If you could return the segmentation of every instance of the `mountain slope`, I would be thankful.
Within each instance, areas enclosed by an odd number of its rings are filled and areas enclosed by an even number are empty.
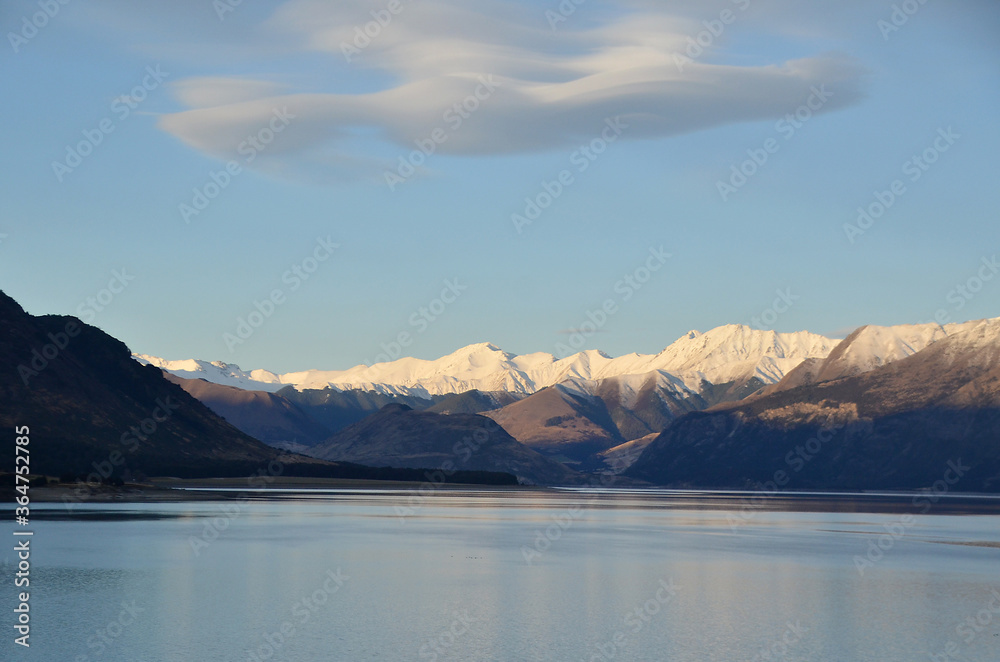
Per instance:
[[[973,328],[978,321],[943,325],[936,324],[900,325],[888,327],[871,325],[860,327],[850,334],[824,359],[808,359],[787,373],[779,383],[768,386],[756,392],[753,397],[758,397],[778,391],[808,384],[813,384],[861,374],[910,356],[941,340]]]
[[[454,413],[479,413],[496,410],[519,400],[519,395],[503,391],[485,393],[477,390],[473,390],[443,397],[440,401],[428,408],[427,411],[449,414]]]
[[[658,371],[639,375],[628,375],[597,380],[574,379],[540,391],[501,409],[483,413],[498,422],[522,443],[582,469],[600,469],[606,465],[601,453],[625,441],[660,432],[678,415],[707,406],[706,401],[670,373]]]
[[[271,446],[293,450],[298,450],[315,444],[329,437],[332,431],[309,417],[292,402],[276,394],[260,391],[255,391],[216,384],[200,379],[186,379],[164,372],[167,379],[181,387],[239,430]]]
[[[435,396],[427,398],[404,395],[395,395],[369,391],[349,390],[343,391],[332,388],[299,390],[288,385],[275,394],[292,403],[313,420],[330,431],[327,436],[363,419],[390,404],[402,404],[417,410],[427,409],[446,396]]]
[[[482,416],[466,414],[448,415],[415,411],[404,405],[394,404],[385,407],[375,414],[337,433],[326,441],[308,450],[311,455],[325,459],[381,466],[441,469],[445,471],[466,470],[508,472],[535,484],[565,484],[579,481],[579,476],[561,464],[545,457],[518,442],[493,421]]]
[[[64,316],[30,316],[8,295],[0,291],[0,425],[11,430],[27,425],[30,442],[30,470],[36,474],[84,476],[89,483],[106,478],[134,479],[145,476],[210,477],[245,477],[271,475],[384,480],[425,481],[424,471],[370,467],[291,454],[272,448],[234,428],[178,385],[167,380],[158,367],[136,363],[125,344],[75,318]],[[514,475],[459,470],[444,478],[449,482],[480,482],[509,485]]]
[[[580,468],[587,468],[587,461],[591,456],[625,441],[619,433],[604,403],[598,398],[559,386],[555,386],[541,391],[497,411],[485,412],[484,415],[496,421],[516,439],[530,448]]]
[[[788,489],[906,489],[926,487],[943,478],[953,462],[968,467],[950,489],[964,491],[1000,491],[1000,319],[972,322],[908,356],[861,373],[817,383],[807,383],[791,373],[786,379],[796,382],[788,388],[684,416],[672,424],[650,444],[625,475],[661,484],[703,487],[744,487],[784,479]],[[864,334],[844,340],[846,351]]]
[[[648,445],[658,437],[658,433],[652,433],[645,436],[624,443],[600,453],[600,457],[605,464],[604,471],[616,474],[624,473],[638,458]]]
[[[0,425],[7,429],[25,425],[31,429],[31,471],[58,475],[66,473],[122,476],[126,472],[154,475],[201,476],[248,475],[266,466],[282,454],[232,427],[175,384],[168,382],[158,368],[136,363],[125,345],[98,329],[69,316],[30,316],[12,299],[0,291]],[[283,456],[289,463],[320,466],[307,458]]]

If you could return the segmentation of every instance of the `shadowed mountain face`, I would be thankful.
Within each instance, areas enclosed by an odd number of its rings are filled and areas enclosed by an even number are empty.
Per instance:
[[[604,451],[630,440],[638,439],[661,431],[675,418],[687,412],[704,408],[709,405],[705,398],[680,386],[675,377],[655,371],[646,375],[615,377],[593,381],[578,380],[545,389],[495,411],[489,411],[484,414],[496,420],[518,440],[532,448],[582,470],[605,469],[607,462]],[[705,387],[716,391],[715,396],[722,397],[729,392],[729,385]],[[620,456],[630,461],[637,454],[625,454]]]
[[[660,484],[702,487],[744,487],[772,482],[784,489],[909,489],[927,487],[942,479],[951,491],[1000,491],[1000,320],[984,320],[897,361],[857,374],[822,381],[822,375],[843,375],[844,351],[831,353],[828,366],[816,361],[788,374],[784,382],[743,402],[722,405],[679,418],[648,446],[626,475]],[[854,343],[860,334],[854,334],[843,342]]]
[[[200,379],[196,380],[183,378],[164,372],[164,376],[170,381],[177,384],[239,430],[271,446],[297,451],[320,442],[331,434],[331,430],[313,420],[296,405],[280,395],[261,391],[250,391],[230,386],[216,384]]]
[[[459,413],[476,413],[500,407],[516,400],[516,396],[502,392],[486,393],[475,391],[447,396],[434,396],[430,399],[365,391],[338,391],[331,389],[299,391],[292,387],[284,388],[275,393],[249,390],[210,382],[203,379],[188,379],[164,372],[165,377],[182,388],[240,430],[274,447],[300,452],[327,439],[334,433],[375,413],[381,408],[390,404],[402,404],[414,409],[446,414]]]
[[[13,300],[0,291],[0,426],[13,432],[16,427],[27,426],[30,439],[30,470],[35,474],[86,476],[89,482],[108,477],[125,478],[147,476],[210,477],[272,475],[393,480],[426,480],[421,472],[360,466],[283,453],[236,429],[179,386],[165,379],[159,367],[137,363],[123,343],[71,316],[30,316]],[[513,475],[455,473],[447,481],[510,483]]]
[[[446,396],[433,396],[428,398],[406,395],[388,394],[371,391],[355,390],[340,391],[333,388],[299,390],[289,385],[275,393],[295,405],[314,421],[329,430],[324,438],[375,413],[385,406],[392,404],[401,404],[417,410],[423,410],[446,398]]]
[[[0,424],[5,430],[24,425],[30,427],[31,471],[57,475],[70,472],[87,476],[99,468],[119,477],[127,470],[152,475],[203,476],[212,475],[248,475],[264,467],[280,453],[233,428],[180,388],[166,380],[159,369],[136,363],[125,344],[70,316],[28,316],[15,301],[0,292]]]
[[[307,450],[309,454],[319,458],[379,466],[440,468],[447,471],[466,470],[507,472],[536,484],[563,484],[577,482],[580,476],[565,466],[534,451],[518,442],[492,420],[483,416],[468,414],[447,415],[413,410],[403,405],[394,404],[337,433],[326,441]]]
[[[520,400],[522,396],[518,394],[503,391],[485,392],[477,390],[473,390],[465,392],[446,396],[426,410],[437,413],[450,414],[458,413],[475,414],[495,410]]]

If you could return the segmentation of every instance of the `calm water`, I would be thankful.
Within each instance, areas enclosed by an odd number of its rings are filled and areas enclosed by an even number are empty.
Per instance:
[[[740,511],[742,496],[727,494],[678,495],[460,492],[410,502],[407,492],[294,493],[282,500],[254,501],[238,510],[219,502],[89,506],[69,513],[56,503],[34,508],[31,581],[31,651],[12,645],[13,588],[6,579],[0,600],[5,616],[2,660],[167,662],[285,660],[298,662],[372,660],[670,660],[699,662],[752,660],[829,661],[1000,660],[1000,515],[917,515],[854,513]],[[11,577],[15,558],[6,545],[4,576]]]

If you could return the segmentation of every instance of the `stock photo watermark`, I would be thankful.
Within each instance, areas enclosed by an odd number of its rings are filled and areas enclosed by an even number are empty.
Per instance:
[[[112,478],[118,468],[126,466],[127,458],[126,454],[133,454],[170,419],[182,406],[171,396],[156,399],[148,417],[142,419],[138,424],[130,426],[128,430],[122,433],[119,438],[119,444],[124,448],[125,453],[119,450],[112,450],[105,459],[90,463],[94,471],[79,480],[77,485],[69,495],[63,495],[62,500],[66,510],[73,510],[79,504],[85,502],[91,491],[103,485],[105,480]]]
[[[93,635],[87,639],[87,647],[92,653],[82,654],[74,658],[72,662],[96,662],[106,659],[107,654],[129,626],[133,625],[146,610],[146,607],[140,607],[135,600],[122,600],[121,609],[115,617],[104,626],[97,629]]]
[[[731,530],[735,532],[742,526],[754,518],[758,512],[766,507],[769,499],[788,489],[794,475],[800,472],[822,452],[825,447],[835,436],[838,432],[847,426],[842,423],[827,423],[816,434],[787,452],[784,459],[787,469],[777,469],[769,480],[759,485],[752,496],[741,498],[742,507],[737,513],[727,512],[726,518]]]
[[[243,0],[213,0],[212,6],[220,22],[225,20],[227,14],[234,12],[243,2]]]
[[[31,379],[36,377],[58,358],[62,351],[68,347],[72,339],[80,335],[82,328],[75,320],[69,320],[64,326],[62,331],[46,333],[49,342],[41,346],[32,348],[30,362],[19,364],[17,369],[24,385],[28,386]],[[125,268],[113,270],[107,286],[98,291],[94,296],[89,296],[75,308],[78,317],[85,323],[90,323],[120,295],[136,277]]]
[[[262,641],[246,651],[246,662],[263,662],[281,654],[281,652],[309,621],[343,588],[350,579],[339,567],[335,570],[329,569],[325,572],[322,583],[318,588],[294,603],[290,609],[292,618],[283,621],[278,628],[261,636]]]
[[[460,283],[458,278],[444,279],[444,286],[439,295],[423,306],[418,307],[408,318],[408,323],[414,332],[404,330],[397,333],[392,341],[379,343],[383,351],[375,356],[371,361],[364,361],[364,365],[370,366],[379,363],[386,363],[401,357],[404,349],[412,345],[416,336],[423,334],[429,328],[431,324],[439,319],[451,305],[455,303],[468,286]]]
[[[725,203],[731,196],[744,187],[781,148],[782,144],[772,137],[765,140],[760,147],[746,149],[747,159],[739,163],[732,163],[728,180],[717,180],[716,188]],[[833,92],[827,89],[825,84],[810,87],[811,94],[804,103],[775,123],[774,129],[786,142],[792,139],[803,126],[834,96]]]
[[[83,139],[73,145],[65,145],[66,156],[61,160],[53,160],[51,165],[57,181],[61,184],[67,175],[71,174],[105,141],[106,137],[115,131],[119,123],[127,119],[148,96],[150,92],[155,91],[170,74],[160,70],[160,64],[145,67],[146,74],[139,83],[126,94],[118,97],[111,103],[110,110],[115,117],[105,117],[99,121],[95,127],[82,130]]]
[[[716,18],[701,21],[704,29],[693,36],[686,37],[687,44],[683,54],[675,53],[673,59],[678,71],[683,72],[684,67],[694,62],[710,49],[724,33],[727,27],[735,23],[739,15],[731,9],[727,8],[720,11]],[[751,6],[751,0],[732,0],[732,2],[740,12],[744,12]]]
[[[994,621],[1000,621],[1000,591],[996,588],[991,588],[988,599],[978,611],[969,615],[955,627],[956,638],[960,641],[950,639],[939,653],[927,652],[929,659],[933,662],[956,662],[966,656],[962,649],[962,645],[971,646],[981,634],[993,625]],[[998,637],[995,632],[992,637]]]
[[[561,539],[564,533],[573,526],[573,524],[585,515],[585,510],[583,506],[574,504],[559,514],[554,514],[550,516],[552,523],[543,528],[536,529],[532,546],[521,545],[521,552],[524,562],[528,565],[532,565],[536,559],[540,558],[554,543]]]
[[[186,224],[190,224],[191,218],[199,216],[221,193],[231,185],[235,178],[244,172],[244,166],[252,163],[290,124],[295,117],[286,107],[272,109],[271,116],[267,123],[255,133],[248,134],[236,147],[236,152],[243,157],[243,161],[229,160],[222,169],[210,172],[208,181],[201,185],[193,188],[190,203],[180,203],[178,207],[180,215]]]
[[[884,41],[889,41],[891,35],[903,28],[920,10],[929,0],[903,0],[902,2],[892,5],[892,10],[888,18],[879,19],[876,23],[876,27],[879,29]]]
[[[544,16],[548,23],[552,32],[556,32],[559,24],[567,21],[576,12],[579,7],[587,2],[587,0],[561,0],[555,10],[549,9],[545,11]]]
[[[530,226],[576,181],[572,169],[562,169],[552,180],[542,180],[541,191],[533,196],[526,197],[523,212],[511,214],[511,220],[518,235],[522,234],[526,226]],[[582,174],[607,150],[609,146],[618,140],[629,126],[618,117],[605,119],[605,125],[599,135],[586,144],[581,146],[570,154],[569,161],[578,175]]]
[[[437,152],[439,146],[448,141],[451,134],[459,130],[462,126],[493,94],[502,84],[494,79],[493,74],[478,76],[479,85],[461,101],[455,103],[443,112],[442,119],[447,127],[439,126],[430,131],[426,137],[414,139],[416,149],[405,156],[399,156],[396,171],[384,170],[383,176],[390,191],[395,192],[397,186],[409,180],[426,161],[430,157]]]
[[[762,330],[772,330],[780,317],[782,315],[790,310],[795,303],[802,296],[792,294],[790,287],[775,290],[776,296],[772,303],[769,307],[764,309],[761,313],[750,318],[750,326],[755,329]]]
[[[875,537],[869,538],[866,551],[853,557],[855,567],[860,576],[864,576],[865,571],[874,567],[883,560],[899,541],[905,537],[910,529],[917,524],[916,518],[910,513],[899,516],[895,521],[882,525],[885,532]],[[937,480],[927,489],[912,499],[912,505],[920,510],[920,514],[927,514],[942,497],[950,492],[952,487],[958,483],[972,467],[961,464],[963,460],[959,458],[947,462],[942,478]]]
[[[362,51],[372,44],[392,22],[395,16],[401,13],[412,0],[389,0],[383,9],[374,9],[369,12],[373,20],[354,27],[352,42],[341,41],[340,50],[349,64],[355,56],[361,55]]]
[[[929,146],[903,163],[901,167],[902,177],[894,179],[885,189],[873,191],[874,200],[868,204],[857,208],[857,217],[855,223],[844,223],[843,228],[846,237],[851,244],[855,243],[858,237],[864,235],[909,190],[904,180],[914,183],[920,180],[923,176],[961,137],[950,127],[937,129],[937,136]]]
[[[286,302],[288,293],[297,291],[319,268],[321,264],[333,256],[340,245],[333,242],[328,235],[326,238],[318,237],[312,253],[290,267],[281,274],[281,282],[288,287],[287,291],[281,287],[274,288],[267,296],[260,300],[254,299],[251,310],[246,314],[237,318],[234,332],[223,332],[222,339],[231,354],[236,348],[244,343],[269,319],[275,314],[276,310]]]
[[[452,476],[469,462],[479,450],[489,443],[492,434],[501,428],[499,424],[485,416],[486,423],[461,439],[453,445],[451,452],[455,459],[445,461],[436,469],[429,471],[424,474],[426,481],[416,488],[410,488],[407,494],[406,505],[394,505],[394,511],[400,522],[405,522],[407,517],[414,516],[439,489],[446,483],[448,478]]]
[[[459,638],[468,633],[471,624],[479,621],[469,614],[467,610],[454,611],[454,617],[450,623],[436,635],[428,638],[418,651],[419,658],[435,662],[442,656],[446,655],[449,649],[453,647]]]
[[[803,626],[798,619],[794,622],[790,621],[786,623],[785,629],[781,636],[769,645],[758,650],[758,652],[751,658],[751,662],[766,662],[772,660],[778,660],[786,658],[792,647],[801,642],[803,635],[810,630]]]
[[[135,276],[128,273],[127,268],[113,270],[111,279],[109,279],[107,286],[98,291],[96,295],[86,297],[85,301],[78,305],[75,311],[77,316],[84,322],[90,324],[96,319],[97,315],[109,306],[118,295],[122,294],[131,282],[135,280]]]
[[[14,53],[18,54],[23,46],[38,35],[40,30],[44,29],[61,11],[63,6],[67,5],[72,0],[39,0],[37,4],[39,11],[22,17],[20,29],[16,32],[10,31],[7,36]]]
[[[557,342],[554,349],[556,356],[562,358],[580,350],[585,344],[587,340],[604,328],[610,319],[620,311],[622,304],[629,301],[652,279],[653,275],[660,271],[672,256],[661,246],[648,248],[648,257],[638,266],[626,274],[614,284],[613,289],[618,298],[606,298],[597,309],[586,309],[585,318],[572,328],[566,343]]]
[[[973,274],[961,282],[956,284],[945,296],[946,303],[951,304],[951,311],[947,308],[938,308],[933,315],[933,322],[942,325],[952,322],[952,314],[959,312],[981,292],[987,284],[992,282],[1000,271],[1000,263],[995,255],[982,257],[980,264]]]
[[[641,604],[628,611],[622,618],[622,625],[627,629],[618,629],[605,641],[591,646],[593,652],[586,658],[588,662],[598,662],[629,659],[624,655],[630,637],[638,634],[649,625],[656,616],[676,598],[679,588],[673,577],[666,579],[659,579],[656,589],[652,597]]]
[[[221,504],[216,504],[217,513],[203,524],[201,535],[188,537],[189,546],[194,556],[198,557],[223,535],[236,520],[242,516],[252,500],[249,492],[241,492],[233,499]],[[279,460],[272,460],[265,468],[261,468],[246,478],[248,489],[264,489],[284,473],[284,464]]]

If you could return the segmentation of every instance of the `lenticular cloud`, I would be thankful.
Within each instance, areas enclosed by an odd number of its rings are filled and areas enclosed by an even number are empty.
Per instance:
[[[634,9],[595,23],[567,19],[554,30],[542,14],[516,4],[486,3],[473,7],[449,1],[401,3],[392,15],[375,1],[360,9],[306,0],[287,2],[260,27],[271,35],[293,41],[298,48],[330,59],[330,68],[373,81],[377,89],[296,91],[292,83],[232,77],[191,78],[174,84],[175,97],[190,109],[162,116],[159,127],[195,149],[221,159],[236,158],[236,146],[262,128],[276,108],[285,108],[296,117],[293,127],[262,154],[261,164],[281,162],[285,170],[294,170],[296,161],[339,168],[342,172],[379,171],[388,164],[371,155],[411,149],[434,136],[436,152],[459,156],[521,153],[570,147],[598,133],[608,118],[621,117],[630,125],[628,140],[659,138],[740,122],[780,118],[803,103],[814,86],[825,85],[834,92],[823,113],[850,105],[861,99],[863,70],[853,59],[827,54],[765,65],[740,66],[724,63],[726,33],[740,30],[739,9],[712,27],[653,8]],[[483,80],[491,81],[488,95],[481,94]],[[456,108],[462,122],[448,121]]]

